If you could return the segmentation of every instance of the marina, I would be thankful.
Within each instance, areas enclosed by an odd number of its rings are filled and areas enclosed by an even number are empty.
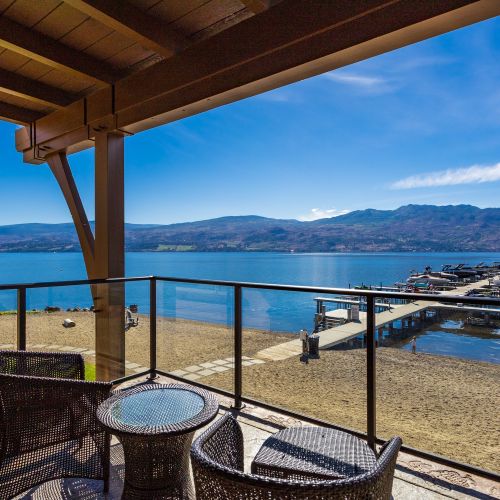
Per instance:
[[[457,304],[448,304],[438,300],[443,293],[449,296],[496,296],[500,292],[495,282],[499,264],[496,262],[491,266],[468,268],[463,265],[456,266],[464,272],[457,283],[445,278],[438,277],[445,280],[439,283],[440,287],[429,279],[426,290],[415,288],[415,275],[409,277],[406,284],[395,284],[396,290],[407,291],[408,285],[415,291],[435,296],[437,300],[408,301],[401,299],[375,300],[375,313],[376,345],[381,345],[385,334],[390,339],[394,332],[405,332],[405,336],[409,337],[420,330],[430,320],[435,320],[445,311],[464,312],[468,314],[465,324],[476,326],[485,326],[496,323],[500,318],[500,309],[495,309]],[[351,297],[315,297],[316,307],[313,333],[319,337],[318,346],[320,350],[330,349],[340,345],[364,348],[366,344],[366,336],[367,322],[366,303]],[[303,353],[303,344],[299,338],[285,343],[273,346],[258,353],[258,357],[268,360],[283,360]],[[426,273],[418,275],[421,282],[423,276],[433,276],[439,273],[431,273],[430,268],[426,268]],[[386,289],[391,287],[370,287],[370,290]],[[333,306],[334,309],[327,310],[327,306]],[[442,266],[448,270],[452,266]]]

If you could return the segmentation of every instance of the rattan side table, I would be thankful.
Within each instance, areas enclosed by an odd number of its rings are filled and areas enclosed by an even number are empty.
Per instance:
[[[163,385],[153,383],[135,387],[116,394],[101,404],[97,411],[97,418],[109,432],[117,436],[123,446],[125,461],[125,481],[122,499],[156,499],[163,498],[184,499],[193,497],[193,488],[190,472],[189,452],[194,433],[198,429],[214,419],[218,411],[218,400],[207,391],[178,384]]]
[[[285,479],[312,479],[327,480],[357,476],[365,473],[375,467],[377,458],[375,454],[364,441],[351,434],[333,429],[318,427],[293,427],[282,430],[270,437],[265,441],[252,462],[252,472],[261,475]]]

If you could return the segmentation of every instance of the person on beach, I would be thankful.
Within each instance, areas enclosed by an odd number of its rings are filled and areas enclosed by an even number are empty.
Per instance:
[[[412,337],[411,342],[412,353],[415,354],[416,354],[416,337],[414,337],[416,336]]]

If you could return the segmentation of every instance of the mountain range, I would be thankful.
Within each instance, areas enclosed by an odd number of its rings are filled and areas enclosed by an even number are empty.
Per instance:
[[[145,224],[126,224],[126,251],[256,251],[305,252],[363,252],[386,251],[500,251],[500,208],[488,208],[482,209],[468,205],[441,206],[427,205],[407,205],[394,210],[379,210],[371,209],[354,211],[340,216],[305,222],[292,219],[276,219],[257,216],[231,216],[200,221],[165,225]],[[81,251],[73,223],[51,224],[30,223],[0,226],[0,252],[52,251],[61,252]]]

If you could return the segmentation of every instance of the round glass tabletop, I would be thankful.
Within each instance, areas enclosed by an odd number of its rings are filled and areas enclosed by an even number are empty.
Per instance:
[[[130,426],[153,427],[175,424],[192,418],[202,411],[205,405],[204,398],[192,391],[174,388],[160,388],[156,389],[142,391],[120,399],[115,402],[111,408],[111,415],[116,421]]]

